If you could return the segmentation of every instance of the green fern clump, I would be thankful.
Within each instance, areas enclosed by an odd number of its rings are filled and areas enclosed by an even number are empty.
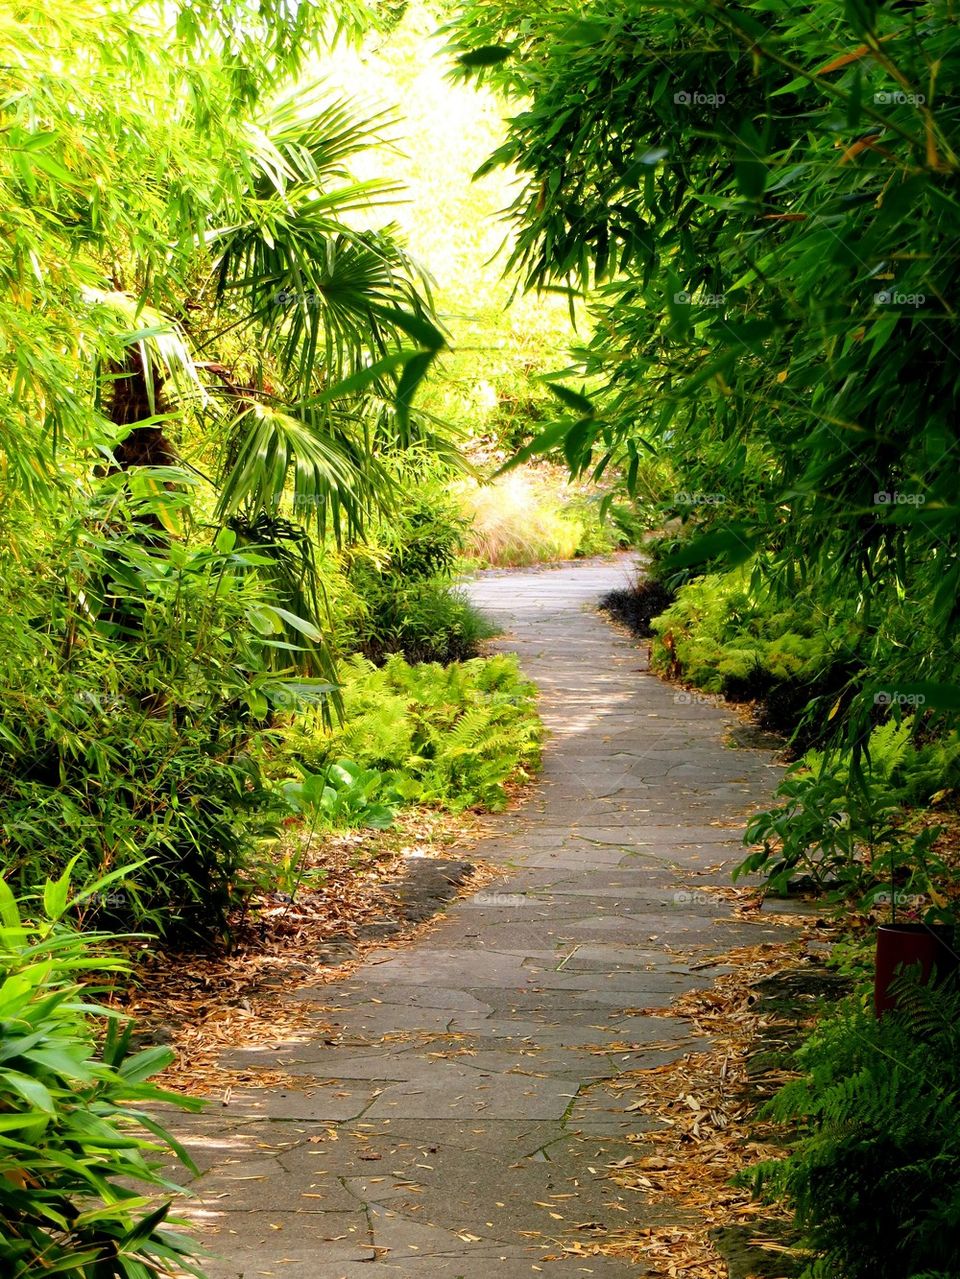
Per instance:
[[[692,682],[713,691],[722,692],[729,688],[734,681],[747,681],[763,668],[763,650],[759,644],[747,645],[738,640],[736,647],[718,648],[715,663],[715,671],[704,671],[698,666],[693,667]]]
[[[871,729],[858,760],[844,744],[823,751],[811,749],[789,769],[778,786],[776,807],[751,817],[744,842],[764,845],[760,851],[751,852],[733,874],[762,872],[773,892],[787,892],[791,878],[801,871],[823,885],[830,880],[843,896],[864,895],[897,871],[903,892],[930,894],[949,872],[933,845],[940,828],[927,826],[912,836],[904,821],[909,807],[924,806],[960,783],[960,744],[955,733],[927,742],[917,742],[918,726],[914,716],[892,717]]]
[[[818,635],[804,635],[788,631],[763,645],[762,663],[775,679],[784,680],[803,678],[821,662],[824,655],[823,638]]]
[[[519,670],[516,659],[510,655],[500,654],[488,658],[484,661],[472,663],[471,670],[477,687],[488,694],[501,693],[508,697],[517,697],[527,698],[535,696],[535,688],[533,684],[519,676]]]
[[[401,769],[414,750],[415,725],[410,714],[412,698],[391,676],[390,668],[398,660],[403,665],[403,659],[390,659],[385,668],[377,668],[373,663],[358,655],[350,659],[343,667],[344,722],[340,728],[326,736],[330,756],[343,754],[369,767],[385,770]]]
[[[897,762],[892,777],[902,804],[919,805],[928,803],[937,792],[960,789],[960,732],[955,731],[940,739],[918,744],[915,740],[911,740],[910,747]]]
[[[318,772],[339,757],[354,759],[366,766],[386,770],[401,767],[413,750],[413,725],[409,716],[410,699],[392,688],[384,672],[362,656],[356,655],[342,662],[341,671],[344,722],[333,728],[326,727],[318,713],[299,714],[290,726],[283,731],[283,754],[294,758],[312,772]]]
[[[960,1273],[960,994],[953,990],[916,986],[908,977],[899,979],[900,1009],[878,1021],[862,999],[851,999],[823,1022],[797,1055],[802,1075],[782,1089],[766,1109],[767,1117],[800,1130],[788,1157],[760,1165],[742,1177],[767,1198],[783,1198],[792,1206],[807,1248],[816,1256],[803,1274],[807,1279],[907,1279]]]
[[[883,788],[886,800],[892,804],[928,804],[935,792],[960,785],[960,733],[955,732],[943,738],[923,743],[918,742],[916,719],[911,714],[899,718],[894,716],[870,730],[865,746],[864,755],[871,784]],[[845,788],[850,787],[853,758],[850,752],[842,750],[824,751],[810,749],[791,770],[791,774],[820,776],[829,771],[835,782]]]
[[[478,806],[495,812],[506,805],[507,793],[504,784],[511,776],[520,780],[528,776],[538,756],[538,735],[533,725],[517,717],[515,705],[482,703],[467,709],[444,736],[423,775],[423,799],[455,811]]]
[[[514,656],[502,655],[449,664],[429,663],[411,664],[395,653],[380,668],[359,655],[348,660],[342,667],[344,722],[334,729],[324,725],[319,715],[301,716],[285,731],[283,754],[298,767],[316,771],[342,757],[383,774],[385,786],[404,800],[459,811],[474,807],[497,810],[507,802],[507,782],[527,779],[538,766],[542,730],[536,711],[536,688],[522,676]]]
[[[760,695],[766,687],[789,681],[813,682],[851,648],[854,635],[843,616],[825,616],[807,599],[798,597],[785,609],[773,593],[753,581],[751,569],[745,566],[724,574],[710,574],[681,586],[676,601],[651,623],[654,634],[652,661],[655,669],[672,671],[703,690],[739,697]]]

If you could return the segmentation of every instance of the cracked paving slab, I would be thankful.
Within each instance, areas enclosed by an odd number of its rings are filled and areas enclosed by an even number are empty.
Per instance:
[[[588,1244],[603,1230],[685,1223],[683,1216],[619,1188],[604,1174],[638,1147],[627,1141],[660,1126],[659,1118],[630,1109],[630,1094],[607,1085],[625,1070],[662,1065],[705,1046],[685,1022],[656,1016],[679,994],[709,984],[716,970],[693,967],[699,958],[779,935],[773,923],[746,925],[732,918],[728,903],[702,894],[707,884],[723,884],[738,858],[745,815],[767,802],[780,774],[770,751],[726,746],[735,718],[714,704],[691,704],[647,671],[642,651],[592,610],[598,596],[628,580],[633,561],[622,558],[549,571],[483,575],[469,587],[473,598],[505,628],[501,647],[515,652],[541,691],[541,712],[549,732],[542,783],[521,810],[491,820],[476,855],[502,868],[496,883],[454,905],[418,945],[373,952],[351,976],[322,986],[323,1026],[313,1038],[232,1051],[222,1064],[285,1072],[285,1086],[235,1089],[226,1104],[173,1123],[200,1168],[190,1213],[212,1253],[210,1279],[387,1279],[525,1279],[534,1274],[622,1279],[647,1272],[624,1259],[563,1254],[564,1241]]]

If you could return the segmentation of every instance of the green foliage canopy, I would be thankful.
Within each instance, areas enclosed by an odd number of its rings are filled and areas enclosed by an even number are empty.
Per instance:
[[[0,18],[9,59],[1,71],[6,145],[0,167],[0,217],[7,247],[0,279],[0,387],[0,443],[9,484],[35,502],[69,471],[81,479],[90,448],[112,457],[134,429],[191,423],[195,443],[224,446],[214,471],[223,515],[244,508],[276,510],[290,475],[301,507],[334,527],[357,526],[384,479],[374,464],[371,429],[387,415],[401,433],[408,430],[411,395],[444,338],[431,320],[418,273],[391,231],[364,231],[363,210],[393,192],[385,183],[351,181],[349,158],[380,139],[387,125],[319,88],[283,89],[320,32],[331,29],[332,5],[181,5],[169,10],[119,4],[39,6]],[[360,8],[337,12],[337,23],[360,21]],[[137,376],[145,383],[140,403],[131,391]],[[145,459],[130,448],[123,466]]]
[[[790,587],[803,574],[858,600],[867,630],[889,601],[905,594],[944,638],[953,626],[960,583],[960,509],[956,500],[958,355],[956,297],[958,50],[956,15],[947,3],[748,3],[549,3],[532,10],[509,0],[467,0],[448,31],[461,73],[493,78],[518,102],[506,142],[488,163],[516,165],[524,181],[510,212],[517,239],[512,261],[533,288],[593,288],[595,334],[573,365],[594,390],[543,443],[563,447],[575,473],[618,464],[630,489],[644,449],[668,451],[683,489],[673,506],[704,534],[677,561],[735,564],[761,552],[767,573]],[[952,679],[957,654],[938,645],[908,657],[913,678]]]

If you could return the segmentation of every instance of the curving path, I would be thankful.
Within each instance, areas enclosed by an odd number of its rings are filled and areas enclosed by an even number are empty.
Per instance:
[[[519,811],[493,819],[477,855],[504,868],[499,882],[455,905],[418,945],[376,952],[347,979],[303,993],[335,1008],[323,1017],[338,1028],[335,1037],[235,1054],[224,1064],[257,1063],[302,1079],[303,1089],[251,1091],[213,1114],[184,1121],[187,1143],[204,1169],[195,1210],[221,1259],[209,1266],[212,1277],[287,1276],[291,1279],[528,1279],[532,1275],[619,1277],[641,1273],[621,1260],[558,1256],[564,1238],[589,1239],[593,1222],[615,1228],[664,1220],[634,1195],[621,1197],[602,1168],[631,1152],[623,1138],[650,1124],[601,1083],[625,1069],[658,1064],[694,1047],[681,1023],[642,1014],[695,986],[709,984],[709,974],[690,968],[705,956],[775,936],[775,929],[738,923],[699,887],[729,881],[745,813],[767,801],[779,775],[768,753],[723,744],[734,719],[725,709],[687,698],[646,671],[646,651],[607,623],[592,607],[603,592],[626,581],[633,563],[625,557],[549,570],[485,574],[470,587],[475,600],[505,627],[501,646],[515,651],[542,691],[542,712],[550,733],[542,784]]]

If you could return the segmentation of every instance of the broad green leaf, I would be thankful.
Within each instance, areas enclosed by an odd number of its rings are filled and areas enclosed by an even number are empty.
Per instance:
[[[20,916],[15,897],[5,880],[0,877],[0,920],[5,928],[16,929],[20,926]]]
[[[322,642],[323,637],[321,632],[309,621],[294,614],[288,610],[275,605],[270,605],[269,609],[273,612],[293,629],[312,641],[317,643]]]
[[[4,1067],[0,1072],[0,1083],[10,1088],[16,1092],[33,1107],[42,1112],[51,1116],[56,1113],[56,1105],[48,1088],[39,1080],[32,1077]]]
[[[594,413],[594,405],[586,396],[558,383],[548,381],[547,385],[549,390],[567,407],[572,409],[585,417],[592,417]]]
[[[70,860],[61,876],[55,881],[48,880],[44,885],[43,894],[43,902],[45,914],[49,920],[55,921],[60,919],[66,908],[69,896],[71,875],[79,857],[78,853]]]
[[[512,45],[486,45],[466,52],[460,55],[457,60],[462,67],[473,69],[495,66],[500,64],[510,57],[514,50]]]

